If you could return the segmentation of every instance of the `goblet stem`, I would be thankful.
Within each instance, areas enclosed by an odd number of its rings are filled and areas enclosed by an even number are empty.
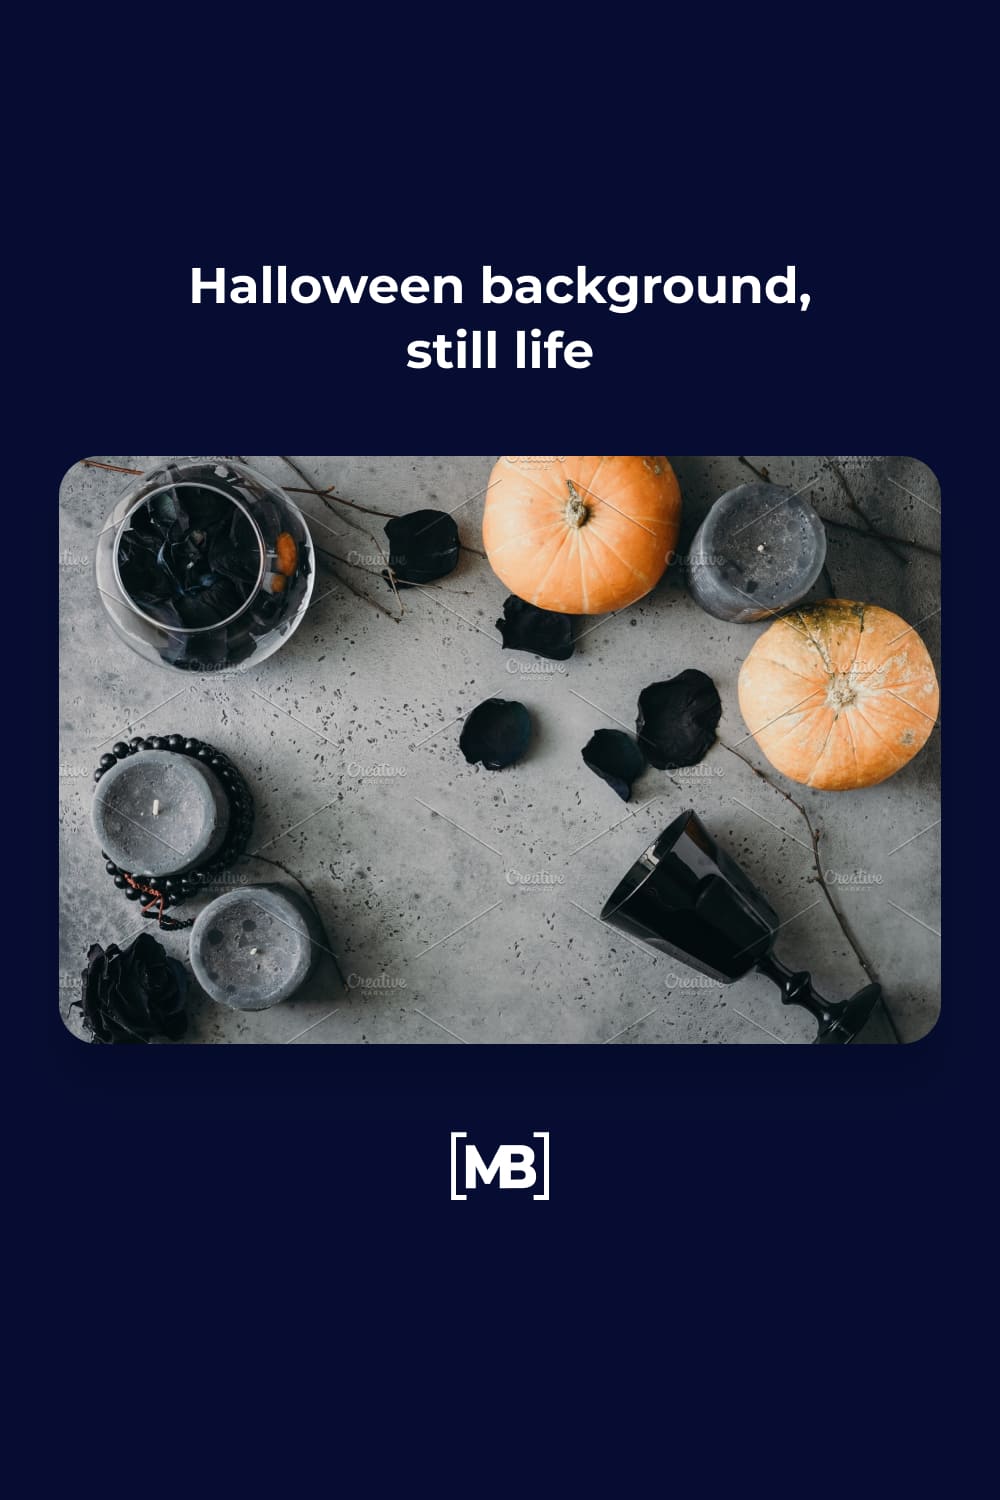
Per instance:
[[[805,1009],[816,1019],[818,1026],[816,1042],[820,1044],[846,1044],[852,1042],[868,1020],[881,995],[881,987],[877,984],[868,985],[848,1000],[839,1002],[828,1001],[815,990],[808,971],[791,971],[769,953],[757,963],[757,970],[771,979],[781,990],[783,1003],[795,1005]]]

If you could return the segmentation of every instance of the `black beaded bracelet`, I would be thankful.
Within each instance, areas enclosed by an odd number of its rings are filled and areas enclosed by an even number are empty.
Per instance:
[[[166,877],[138,877],[118,866],[102,851],[106,872],[129,901],[142,901],[142,917],[155,920],[162,930],[178,930],[192,926],[194,919],[178,920],[166,915],[168,908],[176,907],[202,892],[208,884],[244,854],[253,829],[254,807],[248,784],[231,760],[216,748],[198,739],[172,734],[117,742],[100,760],[94,774],[95,784],[117,762],[144,750],[169,751],[201,760],[215,773],[222,785],[229,807],[229,821],[225,841],[209,864]]]

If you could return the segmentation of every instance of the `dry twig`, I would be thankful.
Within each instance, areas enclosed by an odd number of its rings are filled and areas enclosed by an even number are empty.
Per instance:
[[[720,740],[720,745],[744,763],[758,779],[764,782],[780,795],[798,812],[804,823],[809,836],[815,871],[815,878],[844,936],[869,980],[873,983],[879,983],[878,974],[862,947],[845,915],[840,909],[824,876],[819,852],[822,830],[815,828],[806,807],[738,750]],[[891,1027],[898,1041],[899,1035],[883,994],[883,1005]]]
[[[131,475],[140,476],[144,471],[115,465],[91,459],[85,459],[81,461],[83,466],[92,467],[106,471]]]
[[[902,563],[907,561],[897,549],[910,548],[930,556],[941,558],[941,549],[912,539],[896,536],[875,525],[863,510],[851,491],[845,477],[833,460],[828,458],[827,462],[846,495],[849,505],[862,521],[864,525],[858,526],[820,514],[820,518],[824,525],[882,542]],[[737,461],[764,482],[770,483],[774,482],[768,470],[763,467],[759,468],[743,455],[737,455]]]
[[[393,570],[389,558],[378,539],[363,525],[345,516],[345,520],[368,538],[385,564],[384,575],[396,599],[401,615],[405,613],[404,605],[399,595]],[[332,507],[328,491],[322,490],[313,483],[306,472],[291,457],[281,456],[283,461],[309,486],[312,493],[331,509]]]
[[[841,468],[833,457],[827,457],[827,465],[837,481],[846,499],[850,509],[857,515],[862,522],[867,534],[881,543],[890,554],[905,565],[907,560],[900,548],[885,535],[868,516],[854,495]]]

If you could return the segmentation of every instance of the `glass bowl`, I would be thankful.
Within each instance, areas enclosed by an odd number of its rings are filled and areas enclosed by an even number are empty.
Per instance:
[[[301,623],[314,587],[314,552],[310,534],[301,511],[275,483],[240,461],[224,460],[171,461],[136,478],[121,495],[98,538],[96,580],[102,603],[117,634],[144,659],[175,671],[225,674],[255,667],[275,653]]]

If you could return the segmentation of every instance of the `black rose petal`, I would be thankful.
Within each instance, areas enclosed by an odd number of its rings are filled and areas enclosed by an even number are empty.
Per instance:
[[[531,736],[531,721],[527,709],[519,702],[494,698],[486,701],[472,710],[465,722],[460,738],[460,747],[469,764],[482,763],[486,769],[497,770],[513,764],[521,758],[527,749]]]
[[[160,522],[157,518],[155,500],[143,504],[131,513],[129,530],[126,536],[153,546],[154,550],[169,533],[170,522]]]
[[[501,632],[503,648],[531,652],[537,655],[559,661],[566,660],[574,654],[573,616],[539,608],[511,594],[503,603],[504,617],[496,621],[496,628]]]
[[[119,571],[123,587],[128,595],[139,605],[171,597],[174,586],[171,579],[157,561],[160,542],[157,537],[155,547],[136,537],[135,532],[130,532],[123,537],[119,547]]]
[[[389,565],[397,583],[427,583],[451,573],[457,565],[459,554],[459,538],[457,525],[451,516],[439,510],[423,509],[388,520],[384,529],[390,543]]]
[[[274,594],[263,592],[256,597],[252,607],[251,614],[254,622],[264,630],[271,629],[284,611],[287,594],[283,592]]]
[[[172,598],[164,601],[153,600],[144,602],[137,599],[136,603],[140,604],[145,614],[170,631],[182,631],[186,628]]]
[[[189,586],[192,572],[197,571],[203,572],[205,568],[204,551],[188,540],[173,541],[168,539],[161,546],[157,554],[157,565],[176,589],[183,590]]]
[[[183,518],[191,530],[204,531],[218,523],[228,521],[231,511],[231,503],[222,493],[196,485],[185,484],[170,492],[176,498],[178,518]]]
[[[625,801],[629,800],[633,783],[646,768],[646,758],[639,746],[630,734],[620,730],[601,729],[596,731],[581,753],[585,764],[611,787]]]
[[[240,628],[241,622],[238,623],[227,631],[225,651],[225,661],[228,666],[236,665],[248,659],[257,650],[257,643],[249,628]]]
[[[640,747],[651,764],[661,770],[693,765],[700,762],[715,741],[715,732],[721,716],[721,701],[712,679],[698,669],[686,669],[672,679],[650,685],[640,693],[637,732]]]
[[[167,627],[192,630],[215,626],[236,613],[250,597],[261,570],[260,546],[256,531],[245,514],[231,506],[224,496],[198,486],[181,486],[155,495],[131,515],[129,531],[121,539],[117,556],[123,589],[135,605]]]
[[[160,650],[161,658],[184,670],[203,671],[217,670],[229,665],[229,629],[221,629],[171,636]]]
[[[176,609],[186,629],[199,629],[216,625],[236,613],[245,600],[245,593],[230,578],[208,575],[192,581],[188,589],[176,596],[174,601]]]
[[[260,549],[254,529],[242,512],[236,511],[230,525],[211,537],[207,547],[207,560],[212,571],[244,584],[255,585],[259,576],[261,564]]]
[[[273,548],[278,536],[286,527],[281,511],[272,499],[266,493],[255,493],[254,498],[255,519],[264,539],[266,546]],[[240,521],[244,520],[244,513],[238,510],[237,515]]]
[[[187,976],[181,964],[167,955],[162,946],[149,934],[143,932],[124,952],[112,943],[105,952],[97,943],[90,948],[83,979],[81,1006],[84,1025],[95,1042],[109,1044],[143,1044],[162,1036],[175,1042],[184,1035],[188,1023],[184,1005],[187,988]]]
[[[165,536],[180,523],[180,528],[187,530],[187,519],[179,503],[177,492],[171,488],[152,496],[145,509],[148,524],[157,530],[161,536]],[[133,524],[142,523],[141,512],[136,515]]]

